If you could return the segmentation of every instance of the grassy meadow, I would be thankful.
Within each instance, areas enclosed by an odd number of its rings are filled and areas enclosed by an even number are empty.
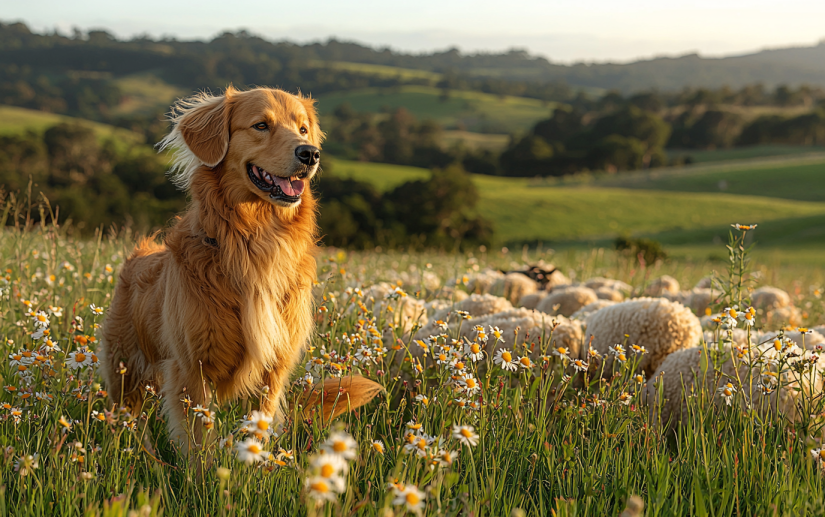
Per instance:
[[[478,211],[493,221],[499,241],[512,246],[526,243],[557,247],[608,245],[616,235],[628,234],[649,236],[659,240],[675,253],[681,255],[697,254],[702,258],[717,257],[728,232],[726,221],[747,220],[760,223],[760,233],[753,237],[758,244],[757,255],[787,262],[821,263],[821,253],[825,251],[825,155],[739,162],[580,178],[569,180],[473,176],[479,192]],[[384,192],[408,180],[426,178],[429,171],[412,167],[333,160],[333,174],[371,182]],[[724,191],[719,189],[720,182],[724,182]]]
[[[776,413],[768,419],[748,410],[741,389],[733,406],[708,404],[715,394],[702,391],[686,400],[696,417],[671,433],[656,424],[639,396],[645,380],[634,377],[632,359],[607,376],[584,376],[551,352],[552,326],[542,336],[500,336],[515,357],[532,357],[509,372],[486,354],[476,362],[451,343],[455,327],[429,345],[447,351],[465,364],[438,364],[431,358],[408,360],[416,344],[399,318],[405,297],[432,300],[435,286],[471,275],[488,266],[510,268],[540,259],[550,261],[574,280],[603,276],[620,279],[640,289],[653,277],[670,273],[688,287],[713,271],[728,279],[725,264],[680,258],[642,269],[633,259],[605,249],[517,252],[500,250],[458,254],[324,250],[319,258],[317,330],[287,396],[291,407],[281,425],[261,426],[254,399],[189,409],[190,422],[199,419],[210,427],[206,449],[186,459],[167,438],[158,395],[149,389],[140,415],[118,408],[116,393],[110,398],[96,370],[97,337],[106,317],[118,271],[134,241],[134,235],[109,233],[83,240],[73,237],[70,229],[37,226],[26,230],[5,229],[0,235],[0,336],[8,358],[0,367],[0,445],[3,449],[0,489],[0,512],[5,515],[310,515],[400,516],[405,515],[616,515],[629,505],[628,515],[641,515],[631,495],[641,499],[647,515],[823,515],[825,482],[819,460],[810,454],[820,448],[822,400],[804,408],[812,418],[792,423]],[[327,423],[299,412],[305,384],[342,374],[361,373],[381,383],[387,392],[366,407]],[[821,287],[825,280],[819,267],[783,269],[757,260],[740,276],[747,285],[756,278],[788,290],[810,325],[825,323]],[[398,287],[387,299],[372,300],[363,292],[381,280]]]

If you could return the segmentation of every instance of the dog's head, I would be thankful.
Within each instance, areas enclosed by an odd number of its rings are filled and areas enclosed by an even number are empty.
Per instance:
[[[320,147],[323,135],[320,129],[313,99],[294,95],[278,89],[258,88],[247,91],[239,91],[230,87],[222,96],[201,94],[179,102],[173,109],[172,117],[173,129],[159,144],[161,149],[175,148],[175,158],[172,169],[172,179],[181,189],[190,190],[204,166],[220,173],[220,182],[230,202],[239,203],[259,198],[280,207],[297,207],[308,189],[308,183],[317,172],[320,161]]]

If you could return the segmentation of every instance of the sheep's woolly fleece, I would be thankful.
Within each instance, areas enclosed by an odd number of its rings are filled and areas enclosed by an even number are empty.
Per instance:
[[[769,286],[764,286],[757,289],[752,293],[751,298],[752,305],[757,309],[757,314],[761,317],[763,325],[771,327],[778,327],[784,324],[795,326],[801,324],[801,315],[800,310],[793,306],[790,295],[786,292],[780,289]]]
[[[409,295],[395,300],[388,298],[394,291],[395,287],[389,283],[383,282],[364,289],[363,294],[364,305],[375,314],[386,313],[386,318],[391,321],[397,327],[402,328],[405,333],[410,332],[415,325],[425,325],[427,321],[427,311],[424,301],[415,299]],[[353,310],[358,306],[352,305],[349,310]],[[387,311],[387,307],[392,307],[392,312]]]
[[[585,343],[589,342],[592,336],[592,347],[605,357],[605,371],[611,371],[612,355],[608,353],[611,346],[622,343],[627,339],[628,346],[633,344],[644,347],[647,351],[638,362],[638,368],[648,374],[652,373],[667,356],[675,351],[697,345],[702,337],[702,329],[698,318],[682,305],[662,298],[639,298],[606,307],[588,316]],[[632,360],[633,352],[626,346],[628,360]]]
[[[466,284],[467,290],[469,293],[480,294],[484,294],[488,293],[493,284],[498,280],[503,278],[504,274],[497,270],[489,269],[484,269],[469,279]]]
[[[515,272],[509,273],[495,281],[490,288],[489,293],[495,296],[500,296],[515,304],[519,302],[524,296],[535,293],[538,289],[536,282],[524,274]]]
[[[437,321],[443,321],[449,325],[460,321],[461,317],[456,314],[457,310],[468,312],[474,319],[482,316],[502,312],[513,308],[511,303],[505,299],[487,294],[473,294],[466,299],[455,304],[454,306],[440,310],[431,315],[429,322],[422,327],[415,335],[415,339],[426,339],[431,335],[440,334],[441,332],[438,328]]]
[[[616,304],[618,302],[602,299],[600,299],[587,305],[575,312],[570,318],[572,320],[577,320],[586,322],[587,318],[599,310]]]
[[[822,392],[823,380],[819,372],[825,365],[825,357],[820,357],[812,373],[801,375],[791,369],[788,373],[788,384],[768,395],[763,395],[758,384],[764,379],[757,366],[752,369],[746,364],[747,354],[741,350],[725,345],[723,350],[721,370],[724,375],[717,380],[712,367],[708,361],[708,351],[700,346],[680,350],[668,356],[647,383],[645,398],[650,405],[651,417],[657,422],[678,424],[687,410],[687,399],[684,395],[683,388],[689,393],[697,393],[702,383],[716,405],[724,405],[723,401],[716,391],[722,385],[730,381],[738,389],[736,378],[742,379],[743,387],[751,400],[753,406],[764,411],[781,411],[792,420],[798,419],[796,399],[801,393],[794,388],[801,388],[807,397]],[[776,353],[771,342],[755,347],[752,353],[774,358]],[[808,360],[812,353],[808,349],[789,362]],[[662,397],[661,409],[657,407],[660,389]],[[750,393],[748,382],[752,383],[752,397]],[[789,338],[799,337],[788,334]]]
[[[547,348],[563,346],[570,350],[571,354],[578,355],[581,347],[583,332],[580,322],[571,321],[562,316],[552,316],[536,311],[522,308],[512,309],[476,317],[462,323],[458,334],[459,340],[465,337],[471,341],[476,338],[475,326],[482,326],[488,337],[488,352],[492,357],[499,348],[511,349],[520,356],[525,350],[520,346],[525,343],[530,349],[530,355],[535,363],[541,353],[540,343],[542,338],[551,340]],[[490,327],[499,327],[502,340],[498,341],[489,333]],[[435,328],[426,337],[424,332],[417,334],[416,339],[425,340],[429,335],[441,332]],[[423,348],[414,346],[411,350],[416,357],[423,354]],[[457,320],[450,323],[450,333],[457,331],[459,326]]]
[[[624,294],[620,291],[616,290],[606,287],[600,287],[595,289],[595,293],[600,300],[605,300],[615,302],[622,302],[625,298]]]
[[[617,280],[600,277],[595,277],[588,280],[584,283],[585,286],[597,291],[600,289],[604,288],[619,292],[625,295],[629,295],[633,290],[632,286],[624,282]]]
[[[517,305],[524,308],[531,309],[535,309],[540,301],[549,294],[545,291],[537,291],[537,292],[525,295],[519,301]]]
[[[598,300],[599,298],[594,290],[583,286],[572,286],[568,287],[555,289],[538,303],[535,310],[553,315],[559,314],[568,317],[585,306]]]
[[[680,284],[676,279],[668,275],[665,275],[655,279],[645,288],[644,293],[645,295],[658,297],[667,294],[677,294],[680,290]]]

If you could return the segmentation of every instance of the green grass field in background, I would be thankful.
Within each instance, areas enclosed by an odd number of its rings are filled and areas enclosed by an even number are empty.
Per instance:
[[[431,119],[443,125],[448,129],[464,129],[477,132],[504,134],[527,130],[538,121],[549,117],[556,104],[521,97],[499,96],[475,92],[450,90],[448,99],[441,99],[442,90],[434,87],[420,86],[405,86],[394,88],[378,89],[374,88],[319,95],[318,107],[322,115],[330,114],[337,106],[346,102],[356,111],[377,113],[386,107],[393,109],[404,107],[420,120]]]

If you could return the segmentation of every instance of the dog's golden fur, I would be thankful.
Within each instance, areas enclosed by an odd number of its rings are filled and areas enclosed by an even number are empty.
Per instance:
[[[214,393],[219,402],[257,394],[267,387],[260,410],[276,416],[291,370],[301,358],[313,328],[311,287],[316,275],[316,201],[307,187],[296,204],[277,201],[251,183],[246,164],[254,163],[275,175],[289,178],[301,166],[308,183],[317,170],[295,162],[297,145],[320,146],[322,139],[313,100],[273,89],[235,90],[230,88],[221,96],[198,95],[176,105],[172,131],[161,146],[176,147],[176,183],[191,193],[191,205],[167,232],[163,244],[142,240],[122,269],[103,329],[102,372],[113,399],[137,408],[142,403],[144,386],[151,383],[161,390],[172,436],[184,440],[186,416],[180,399],[187,393],[193,404],[207,404]],[[358,378],[338,385],[337,380],[326,383],[323,412],[327,418],[368,402],[381,388],[373,382]],[[322,397],[320,390],[311,395],[310,405]],[[252,127],[264,121],[269,129],[265,131]],[[126,365],[126,373],[119,373],[119,363]]]

